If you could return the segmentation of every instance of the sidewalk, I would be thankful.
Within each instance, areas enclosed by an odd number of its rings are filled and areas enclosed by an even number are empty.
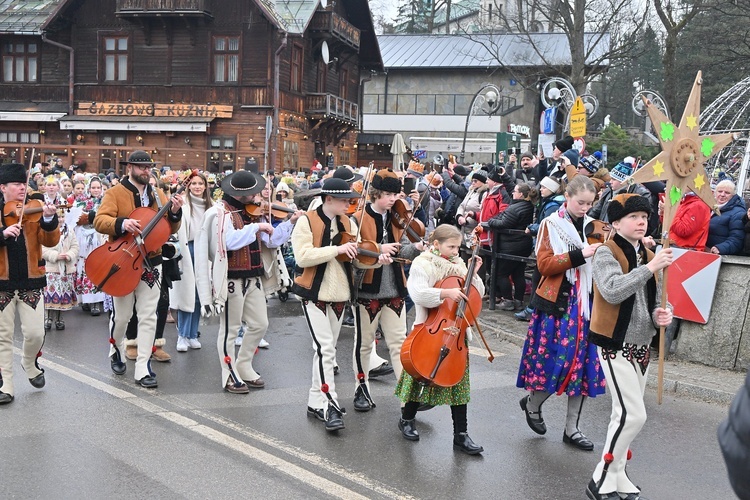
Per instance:
[[[744,382],[746,373],[719,369],[698,364],[681,361],[673,356],[671,360],[666,361],[664,368],[664,395],[686,396],[709,402],[728,405]],[[528,322],[517,321],[512,312],[497,310],[491,311],[485,304],[480,317],[480,323],[485,335],[512,343],[519,346],[519,354],[527,334]],[[657,386],[658,358],[653,358],[649,375],[648,387],[655,391]]]

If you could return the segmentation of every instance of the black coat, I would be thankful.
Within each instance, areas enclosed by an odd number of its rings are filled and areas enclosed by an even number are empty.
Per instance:
[[[489,226],[492,230],[509,229],[523,231],[533,222],[534,210],[534,206],[529,200],[513,200],[508,208],[488,221]],[[532,248],[532,237],[528,234],[518,233],[508,234],[500,233],[496,236],[499,241],[498,252],[503,253],[527,257],[531,254]]]
[[[748,464],[750,464],[750,374],[748,374],[744,385],[737,394],[730,408],[728,418],[720,424],[718,431],[718,440],[726,463],[731,485],[739,498],[745,500],[750,499],[750,476],[748,472]]]

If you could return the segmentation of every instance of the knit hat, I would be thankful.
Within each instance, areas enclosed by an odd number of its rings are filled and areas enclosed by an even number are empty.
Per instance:
[[[488,178],[492,180],[497,183],[502,183],[501,173],[500,171],[502,167],[496,167],[492,170],[491,170]]]
[[[580,168],[585,168],[589,173],[593,174],[597,172],[601,166],[601,161],[594,155],[590,155],[580,159],[578,166]]]
[[[534,155],[530,152],[526,151],[528,152],[523,153],[520,158],[519,161],[524,158],[528,158],[532,160],[534,159]]]
[[[616,165],[610,171],[610,175],[612,179],[618,181],[623,182],[629,177],[633,174],[633,168],[631,164],[621,162]]]
[[[482,183],[486,183],[487,179],[487,172],[483,170],[477,170],[479,171],[475,171],[472,175],[472,180],[477,180],[481,182]]]
[[[565,151],[562,156],[567,157],[570,162],[573,166],[578,167],[579,161],[579,154],[576,150],[572,149],[568,149],[570,150]]]
[[[559,140],[554,143],[554,147],[563,152],[570,150],[573,146],[574,142],[574,138],[571,136],[566,136]]]
[[[400,193],[402,189],[401,179],[393,172],[386,169],[384,169],[377,172],[377,174],[372,178],[371,186],[375,189],[386,192],[396,193]]]
[[[551,177],[548,176],[543,178],[540,182],[540,186],[545,187],[554,193],[558,192],[560,185],[558,181]]]
[[[621,219],[631,213],[638,212],[645,212],[650,215],[651,213],[651,204],[646,198],[638,194],[632,193],[624,193],[613,197],[610,202],[607,211],[607,216],[610,223],[614,222]]]
[[[460,176],[464,177],[468,175],[471,171],[467,167],[460,165],[456,165],[453,169],[454,173]]]
[[[25,165],[18,163],[11,163],[0,166],[0,184],[7,184],[13,182],[17,182],[26,184],[27,180]]]

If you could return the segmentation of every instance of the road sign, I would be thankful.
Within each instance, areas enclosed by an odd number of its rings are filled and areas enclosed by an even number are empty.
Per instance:
[[[716,284],[721,263],[721,256],[703,252],[673,248],[674,261],[669,268],[669,278],[667,284],[669,302],[674,306],[674,316],[701,324],[706,324],[711,310]]]
[[[570,119],[569,134],[575,137],[582,137],[586,135],[586,112],[584,104],[581,98],[577,97],[570,113]]]
[[[413,151],[413,156],[417,159],[426,159],[427,157],[427,151],[425,150],[417,150]]]

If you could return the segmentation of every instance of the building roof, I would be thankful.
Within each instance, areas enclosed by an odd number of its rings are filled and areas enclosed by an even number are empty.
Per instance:
[[[432,34],[406,35],[382,35],[378,37],[384,65],[386,69],[428,68],[483,68],[504,66],[511,67],[562,66],[570,66],[570,52],[567,36],[563,33],[539,33],[517,34],[440,35]],[[610,62],[604,57],[610,49],[610,34],[586,33],[585,42],[590,49],[587,64],[606,67]]]
[[[451,9],[450,22],[455,21],[469,15],[476,14],[480,9],[480,4],[479,0],[462,0],[462,1],[451,2]],[[443,6],[435,13],[434,26],[444,26],[446,21],[446,16],[447,8]]]
[[[302,35],[305,31],[319,5],[319,0],[255,0],[256,5],[264,12],[269,20],[277,26],[277,28],[292,35]]]
[[[0,33],[27,34],[41,34],[48,23],[52,20],[59,9],[67,0],[0,0]]]

